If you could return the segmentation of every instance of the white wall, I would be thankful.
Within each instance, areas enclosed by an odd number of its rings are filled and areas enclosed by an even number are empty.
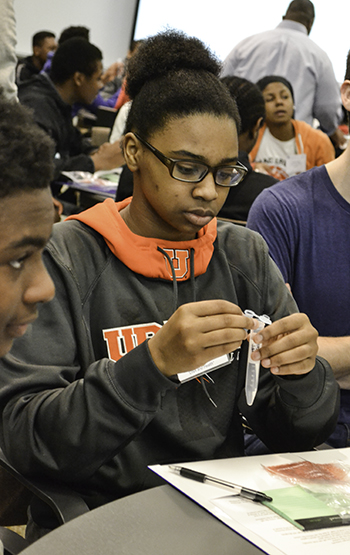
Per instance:
[[[135,38],[143,38],[150,34],[154,34],[168,25],[200,38],[223,60],[234,46],[242,39],[253,34],[273,28],[279,24],[291,0],[214,0],[210,3],[201,2],[197,0],[140,0],[139,17],[135,31]],[[316,15],[315,22],[310,35],[311,39],[327,52],[333,64],[337,80],[342,83],[344,77],[347,53],[350,48],[349,22],[350,10],[350,0],[313,0]]]
[[[140,19],[136,38],[143,38],[160,30],[167,24],[199,37],[205,42],[223,59],[238,41],[252,34],[275,27],[279,23],[291,0],[214,0],[210,5],[196,0],[140,0]],[[43,29],[53,30],[58,36],[65,27],[72,25],[85,25],[91,29],[91,41],[103,51],[105,67],[119,58],[123,58],[128,50],[137,0],[14,0],[17,22],[18,45],[17,52],[21,54],[31,53],[31,37],[36,32]],[[350,37],[348,31],[350,11],[350,0],[336,0],[332,3],[327,0],[313,0],[316,12],[316,19],[310,37],[327,52],[332,61],[337,79],[342,82],[345,70],[347,52],[350,48]]]
[[[58,36],[64,28],[73,25],[84,25],[90,29],[90,41],[102,50],[104,66],[107,66],[119,58],[123,58],[127,52],[130,42],[136,4],[136,0],[14,0],[17,26],[17,53],[22,54],[32,54],[31,40],[34,33],[41,30],[50,30]]]

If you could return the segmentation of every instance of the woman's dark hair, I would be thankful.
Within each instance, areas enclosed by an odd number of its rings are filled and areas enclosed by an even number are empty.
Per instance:
[[[36,189],[43,189],[49,186],[50,182],[53,178],[54,143],[34,122],[31,111],[26,107],[16,102],[7,101],[0,94],[0,199],[20,192]]]
[[[262,92],[264,91],[267,86],[271,83],[281,83],[286,86],[289,90],[290,91],[293,102],[294,102],[294,93],[292,85],[287,79],[281,76],[277,75],[269,75],[260,79],[256,84]]]
[[[240,133],[251,132],[251,139],[253,136],[253,130],[258,120],[262,118],[263,122],[266,116],[265,102],[259,87],[247,79],[235,76],[227,76],[220,79],[227,87],[232,97],[234,98],[237,105],[241,121],[241,126]]]
[[[80,72],[89,78],[96,70],[97,66],[97,62],[102,60],[102,53],[100,49],[81,37],[68,39],[60,45],[56,51],[52,59],[52,63],[50,73],[50,77],[55,84],[63,84],[76,72]]]
[[[240,125],[240,120],[237,108],[227,89],[219,79],[221,65],[219,61],[199,39],[187,36],[180,31],[168,30],[144,41],[129,62],[126,78],[126,92],[133,101],[126,124],[125,133],[133,130],[139,132],[144,138],[148,138],[155,130],[163,128],[168,120],[195,114],[212,114],[218,116],[226,115],[234,120],[238,129]]]

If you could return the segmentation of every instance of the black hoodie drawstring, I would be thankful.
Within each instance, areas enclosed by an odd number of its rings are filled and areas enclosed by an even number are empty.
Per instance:
[[[174,266],[171,259],[169,255],[165,250],[158,246],[157,245],[157,250],[165,257],[169,264],[171,271],[172,275],[173,289],[173,312],[175,312],[178,307],[178,287],[175,270]],[[190,279],[192,291],[193,302],[197,301],[196,300],[196,287],[194,267],[194,250],[192,247],[190,250]],[[207,374],[204,374],[205,378],[203,376],[197,379],[201,384],[204,392],[206,396],[216,409],[217,405],[211,397],[207,389],[204,379],[206,378],[208,381],[214,384],[214,380]]]
[[[194,261],[194,250],[192,247],[190,250],[190,277],[192,289],[192,293],[193,301],[194,303],[196,300],[196,284],[195,280]]]
[[[174,267],[171,259],[167,252],[160,247],[158,245],[157,250],[162,253],[165,258],[166,258],[170,266],[172,274],[173,292],[173,312],[175,312],[178,307],[178,287],[176,277],[175,269]]]

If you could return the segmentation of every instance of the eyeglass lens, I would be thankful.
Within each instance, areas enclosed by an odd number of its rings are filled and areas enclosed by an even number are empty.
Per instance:
[[[200,181],[206,176],[209,170],[208,170],[207,166],[200,164],[187,161],[181,162],[177,161],[173,167],[172,176],[176,179],[192,182]],[[214,179],[217,185],[230,186],[237,184],[244,177],[244,171],[240,172],[237,168],[223,166],[218,168],[214,172]]]

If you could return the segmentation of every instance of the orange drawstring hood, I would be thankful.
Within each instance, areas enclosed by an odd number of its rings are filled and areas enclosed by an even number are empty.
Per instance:
[[[217,227],[215,217],[210,223],[200,230],[196,239],[189,241],[179,241],[173,242],[160,239],[144,237],[132,233],[122,218],[119,212],[131,202],[131,197],[116,204],[112,199],[108,199],[79,214],[71,216],[66,219],[77,219],[92,228],[103,236],[108,246],[115,256],[133,271],[146,277],[173,280],[175,271],[176,281],[183,281],[190,278],[190,256],[191,250],[194,258],[192,266],[195,273],[193,277],[204,274],[206,271],[212,256],[214,248],[213,244],[217,235]],[[172,262],[173,268],[169,266],[169,257]],[[164,256],[163,250],[168,256]]]

